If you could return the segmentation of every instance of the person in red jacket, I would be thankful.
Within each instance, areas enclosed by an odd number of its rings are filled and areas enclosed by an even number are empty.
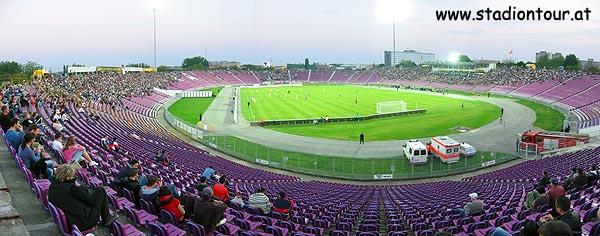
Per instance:
[[[229,195],[227,187],[225,185],[227,181],[226,176],[227,175],[224,175],[219,178],[219,183],[218,183],[213,186],[214,196],[219,198],[223,200],[222,201],[226,203],[228,201]]]
[[[281,191],[279,193],[279,197],[274,201],[273,206],[275,211],[280,213],[287,214],[295,204],[294,201],[287,198],[285,192]]]
[[[171,192],[169,188],[165,185],[164,185],[160,187],[158,194],[159,197],[158,202],[161,209],[164,209],[174,214],[178,221],[183,221],[184,217],[185,211],[183,207],[180,203],[180,200],[174,197]]]

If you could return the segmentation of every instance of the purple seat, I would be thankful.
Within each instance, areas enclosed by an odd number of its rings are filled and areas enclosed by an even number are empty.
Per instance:
[[[160,209],[160,214],[163,220],[167,223],[178,226],[184,223],[178,221],[175,215],[171,212],[164,209]]]
[[[330,228],[330,223],[327,221],[320,219],[315,219],[313,222],[313,226],[321,228],[328,229]]]
[[[316,236],[322,236],[325,229],[311,226],[305,226],[303,232],[306,233],[312,234]]]
[[[153,222],[147,222],[146,226],[152,236],[182,236],[186,235],[186,231],[182,230],[171,224],[160,225],[159,223]]]
[[[123,224],[115,220],[111,226],[111,227],[110,231],[112,235],[117,236],[144,236],[145,234],[130,224]]]
[[[583,235],[587,235],[594,236],[600,235],[600,223],[596,222],[591,222],[584,224],[582,227],[582,231]]]
[[[256,215],[252,217],[252,221],[255,222],[261,222],[263,224],[268,226],[272,226],[274,222],[273,221],[272,219],[265,216],[260,216]]]
[[[157,215],[156,208],[154,207],[154,203],[147,200],[143,198],[140,198],[140,204],[142,209],[154,215]],[[125,188],[124,190],[126,190]]]
[[[185,225],[187,234],[191,236],[212,236],[214,233],[214,231],[209,233],[206,233],[203,226],[195,223],[194,222],[186,221]]]
[[[283,221],[279,221],[275,224],[278,226],[282,228],[284,228],[288,230],[289,232],[293,232],[298,230],[300,226],[299,224],[291,223],[293,222]]]
[[[357,234],[355,235],[360,236],[379,236],[379,233],[377,232],[357,232]]]
[[[331,230],[330,232],[330,236],[349,236],[350,234],[350,232],[349,231],[339,230]]]
[[[139,211],[133,209],[127,206],[123,206],[123,208],[128,218],[133,221],[136,225],[137,226],[145,226],[149,222],[153,222],[157,220],[158,220],[158,216],[154,215],[151,214],[143,210],[139,210]]]
[[[73,224],[71,227],[72,227],[72,236],[84,236],[84,234],[78,229],[76,225]]]
[[[415,233],[415,236],[432,236],[436,233],[434,231],[430,230],[420,230]]]
[[[359,226],[359,231],[364,232],[377,232],[379,231],[379,227],[377,225],[371,224],[364,224]]]
[[[404,225],[400,224],[394,224],[390,225],[387,225],[387,231],[389,232],[393,232],[404,231]]]
[[[244,230],[249,231],[253,231],[263,225],[259,222],[254,222],[245,220],[243,219],[237,218],[233,220],[234,224],[238,226]]]
[[[487,227],[488,227],[488,222],[477,222],[467,225],[463,225],[463,230],[468,234],[475,233],[473,232],[477,229],[483,229]]]
[[[411,225],[411,230],[414,231],[418,231],[427,229],[427,224],[423,223],[418,223]]]
[[[239,230],[240,232],[240,227],[227,223],[223,224],[222,224],[217,227],[216,230],[217,231],[223,234],[228,235],[236,235]]]
[[[404,231],[398,231],[394,232],[388,232],[388,236],[408,236],[408,232]]]
[[[44,189],[38,182],[34,182],[33,184],[36,195],[36,196],[42,203],[45,209],[48,209],[48,198],[46,193],[47,189],[48,188]]]
[[[336,229],[340,230],[351,231],[353,227],[351,224],[352,223],[346,222],[340,222],[336,225]]]
[[[109,204],[113,206],[115,208],[120,211],[123,211],[123,206],[128,206],[126,207],[132,208],[136,205],[125,198],[124,197],[118,198],[112,195],[107,194]]]
[[[123,189],[123,194],[125,198],[129,201],[133,203],[137,202],[136,201],[134,194],[131,190],[124,188]],[[150,213],[152,213],[151,211]],[[154,212],[153,214],[155,214]]]
[[[447,228],[441,231],[446,232],[448,232],[454,234],[458,234],[460,230],[459,228],[455,226],[452,226]]]
[[[60,230],[63,235],[72,235],[72,230],[68,224],[67,221],[66,217],[64,213],[60,208],[56,207],[51,203],[48,204],[51,215],[55,222],[59,227]],[[96,230],[93,228],[84,231],[80,231],[83,235],[94,232]]]
[[[286,236],[288,232],[288,230],[287,229],[274,226],[266,226],[264,229],[266,233],[272,234],[274,236]]]
[[[450,226],[450,222],[446,220],[442,220],[442,221],[435,222],[434,227],[433,225],[433,229],[438,230],[446,228]]]

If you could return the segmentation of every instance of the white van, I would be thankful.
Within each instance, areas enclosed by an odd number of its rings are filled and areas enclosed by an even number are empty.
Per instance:
[[[405,155],[411,164],[426,164],[428,155],[427,149],[425,145],[418,140],[408,140],[403,146],[404,155]]]
[[[475,156],[476,151],[474,147],[472,145],[462,142],[460,148],[460,152],[461,156],[467,157],[471,157]]]

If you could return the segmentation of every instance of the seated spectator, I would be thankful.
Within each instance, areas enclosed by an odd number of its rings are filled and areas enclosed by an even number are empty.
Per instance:
[[[566,193],[563,187],[559,185],[558,180],[554,177],[551,181],[549,190],[547,192],[549,198],[550,204],[553,209],[553,215],[556,215],[555,206],[556,201],[560,196],[564,196],[567,194]]]
[[[213,195],[218,198],[225,202],[226,204],[229,198],[229,193],[227,187],[225,186],[226,182],[226,176],[224,175],[219,178],[219,182],[213,186]]]
[[[125,179],[129,177],[130,170],[133,169],[138,169],[138,180],[141,186],[145,186],[147,182],[147,176],[143,174],[139,174],[139,169],[140,165],[138,160],[130,160],[127,166],[120,170],[119,173],[115,179],[115,180],[120,179]]]
[[[163,163],[163,157],[159,151],[157,151],[156,150],[155,155],[153,159],[153,161],[159,163]]]
[[[532,203],[540,196],[538,191],[535,189],[533,189],[533,190],[527,193],[524,206],[528,209],[532,209],[533,208]]]
[[[166,186],[162,186],[159,188],[158,195],[159,199],[158,200],[160,208],[168,211],[174,214],[177,220],[181,222],[184,220],[185,211],[183,207],[180,203],[179,199],[175,198],[171,193],[170,189]]]
[[[555,206],[556,204],[556,211],[558,212],[558,216],[554,217],[552,214],[548,214],[539,219],[542,223],[554,220],[563,222],[567,224],[573,232],[573,236],[581,236],[582,233],[581,228],[582,224],[580,216],[578,212],[573,212],[570,208],[571,204],[569,199],[565,196],[560,196],[556,201]],[[553,235],[555,234],[550,234]]]
[[[110,144],[108,144],[107,148],[110,150],[112,150],[120,154],[127,154],[127,152],[125,152],[121,151],[116,137],[115,136]]]
[[[582,169],[578,167],[577,171],[577,175],[574,180],[573,183],[574,188],[579,189],[583,188],[584,186],[588,184],[588,180],[586,175]]]
[[[203,226],[206,233],[212,232],[218,225],[225,223],[226,219],[224,213],[227,207],[224,203],[218,200],[212,199],[213,194],[213,190],[210,188],[205,188],[201,193],[200,198],[195,201],[194,208],[194,222]]]
[[[41,134],[41,132],[40,128],[36,125],[32,125],[27,128],[27,132],[21,132],[15,142],[11,142],[11,145],[12,143],[14,149],[18,151],[20,145],[23,140],[26,133],[30,133],[34,135],[34,142],[36,137]]]
[[[56,120],[60,123],[64,125],[64,121],[62,120],[61,115],[59,111],[58,111],[56,112],[55,112],[53,116],[52,121]]]
[[[162,180],[160,180],[157,176],[153,175],[151,175],[147,177],[147,181],[146,185],[142,187],[140,193],[140,197],[144,199],[153,203],[158,213],[159,209],[158,198],[158,190],[163,184]],[[174,185],[170,184],[166,185],[171,191],[176,198],[179,198],[179,195],[174,186]]]
[[[137,208],[141,207],[140,198],[141,185],[140,184],[138,180],[139,176],[139,170],[136,168],[130,168],[129,171],[129,175],[127,178],[119,179],[115,179],[115,184],[131,191],[134,193],[135,202],[134,203]]]
[[[210,166],[206,168],[203,173],[202,176],[206,177],[206,179],[213,179],[214,181],[215,177],[215,172],[213,166]]]
[[[107,197],[105,190],[101,187],[94,188],[91,195],[85,187],[75,185],[75,170],[68,165],[64,164],[58,167],[56,171],[56,180],[50,186],[48,190],[48,201],[62,210],[65,214],[68,226],[74,224],[81,230],[84,231],[95,227],[101,218],[104,226],[109,227],[119,217],[110,215]]]
[[[76,144],[75,138],[74,136],[70,136],[66,141],[63,148],[62,153],[62,154],[65,159],[69,164],[73,164],[77,163],[83,159],[91,166],[94,166],[99,165],[94,161],[93,161],[87,152],[85,147],[80,146]]]
[[[19,147],[18,152],[18,156],[22,159],[25,166],[31,170],[33,175],[45,174],[45,177],[52,182],[54,173],[53,166],[53,161],[40,158],[41,155],[36,155],[34,151],[31,147],[34,141],[34,134],[28,132],[24,137],[24,139]]]
[[[577,168],[575,167],[570,170],[571,172],[569,176],[567,178],[563,185],[563,188],[566,190],[568,190],[570,186],[572,186],[573,183],[578,174],[577,172]]]
[[[52,146],[53,150],[57,151],[62,153],[62,151],[64,146],[62,142],[62,134],[58,133],[56,135],[55,133],[54,141],[53,139]]]
[[[534,200],[531,205],[532,208],[531,208],[533,212],[536,212],[538,207],[543,206],[541,205],[549,204],[550,202],[550,200],[547,194],[546,195],[546,190],[544,187],[540,186],[539,185],[536,189],[536,191],[539,195],[539,197]]]
[[[476,212],[478,211],[483,212],[483,202],[479,200],[478,199],[478,194],[476,193],[472,193],[468,195],[470,196],[471,202],[467,203],[464,207],[465,208],[458,208],[454,210],[455,215],[456,214],[460,214],[465,216],[469,216],[472,212]]]
[[[248,206],[251,207],[262,209],[265,214],[269,213],[271,209],[271,203],[269,199],[265,194],[266,189],[262,187],[259,187],[256,192],[249,197]]]
[[[569,226],[569,225],[564,222],[558,221],[552,221],[542,224],[538,231],[537,230],[537,235],[542,236],[570,236],[575,235]]]
[[[12,116],[9,115],[9,107],[5,105],[3,105],[1,109],[0,118],[0,126],[1,126],[3,131],[6,132],[10,127],[10,122],[11,118],[14,118],[14,115]]]
[[[243,208],[247,207],[247,205],[243,200],[243,196],[242,192],[237,192],[235,197],[232,200],[231,198],[231,203],[236,203],[238,204]]]
[[[23,114],[23,120],[21,122],[22,127],[26,128],[25,129],[31,125],[35,123],[34,122],[31,118],[31,114],[27,112]]]
[[[549,177],[547,172],[545,171],[543,171],[543,175],[540,179],[538,183],[538,186],[543,186],[545,189],[550,183],[550,177]]]
[[[104,135],[104,137],[102,138],[100,142],[100,146],[104,149],[108,150],[109,149],[108,146],[110,144],[108,139],[108,135]]]
[[[201,176],[200,179],[200,184],[199,182],[196,186],[196,188],[199,194],[200,193],[205,189],[203,188],[210,187],[210,186],[207,182],[207,178],[205,176]]]
[[[586,176],[588,180],[588,182],[591,182],[595,180],[599,179],[600,173],[600,172],[596,164],[592,164],[590,167],[589,171],[586,174]]]
[[[166,152],[167,151],[163,150],[162,149],[161,154],[163,160],[162,163],[166,166],[170,166],[170,163],[166,154]]]
[[[53,128],[59,132],[64,133],[68,135],[70,135],[69,131],[65,129],[63,125],[57,120],[53,120],[53,125],[52,123]]]
[[[62,119],[64,123],[69,122],[70,118],[70,116],[66,113],[68,112],[63,112],[61,116],[61,120]]]
[[[281,213],[286,214],[290,211],[292,207],[295,204],[293,200],[289,200],[286,196],[285,192],[281,191],[279,193],[279,197],[273,202],[274,211]]]
[[[5,131],[5,138],[11,143],[11,147],[13,143],[17,143],[21,132],[22,132],[22,127],[19,123],[17,118],[12,118],[10,121],[10,127],[9,129]],[[17,150],[16,148],[15,151]]]

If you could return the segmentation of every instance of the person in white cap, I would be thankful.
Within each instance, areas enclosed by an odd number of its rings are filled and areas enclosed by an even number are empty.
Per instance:
[[[478,211],[483,212],[483,202],[479,200],[478,199],[478,194],[476,193],[473,193],[469,194],[471,201],[464,206],[464,208],[458,208],[454,210],[454,213],[459,214],[461,214],[465,216],[469,216],[472,212],[476,212]]]

